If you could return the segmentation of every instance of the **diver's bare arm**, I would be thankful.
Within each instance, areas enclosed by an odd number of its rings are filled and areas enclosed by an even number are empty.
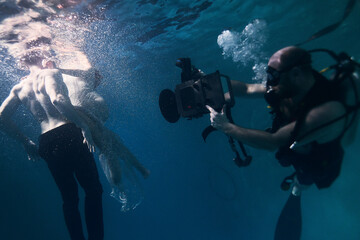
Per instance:
[[[87,70],[68,69],[59,69],[59,70],[62,74],[69,75],[74,77],[78,77],[88,82],[93,82],[96,77],[100,77],[101,76],[99,72],[99,71],[94,68],[91,68]]]
[[[0,108],[0,122],[1,130],[5,132],[8,135],[16,140],[21,143],[25,143],[28,139],[17,127],[14,123],[11,118],[14,113],[18,108],[21,103],[20,99],[16,95],[14,90],[12,90],[9,96],[5,99]]]
[[[16,94],[16,85],[12,90],[10,94],[4,101],[0,107],[0,129],[10,137],[22,144],[26,151],[28,155],[29,160],[36,160],[38,157],[37,152],[37,148],[34,142],[30,140],[27,136],[22,133],[15,123],[11,119],[13,115],[18,108],[21,104],[20,100]]]
[[[332,102],[328,102],[317,107],[313,109],[308,113],[306,117],[305,122],[300,130],[299,135],[299,139],[293,147],[299,147],[309,143],[315,141],[321,144],[327,142],[334,140],[342,134],[348,123],[346,116],[346,111],[343,105],[339,102],[334,101]]]
[[[231,83],[233,90],[235,96],[239,96],[240,97],[244,96],[249,97],[263,97],[263,96],[266,91],[266,89],[264,85],[262,84],[252,84],[246,83],[239,81],[231,80]]]
[[[341,103],[337,102],[329,102],[311,110],[308,114],[299,132],[300,139],[294,147],[299,147],[315,141],[319,143],[323,143],[328,142],[340,136],[346,124],[346,118],[340,119],[331,123],[331,121],[341,117],[345,114],[345,110]],[[290,140],[291,134],[295,125],[295,121],[281,128],[276,133],[269,133],[265,131],[243,128],[234,124],[224,121],[217,125],[218,128],[228,135],[246,144],[256,148],[273,151],[288,144]],[[219,118],[219,116],[215,116],[215,118]]]
[[[76,77],[85,77],[89,70],[85,70],[73,69],[63,69],[59,68],[59,71],[63,74],[70,75]]]
[[[52,103],[58,110],[62,114],[70,121],[77,125],[78,127],[82,129],[84,137],[84,141],[88,144],[90,150],[93,151],[94,149],[94,144],[90,130],[88,126],[84,120],[80,116],[75,109],[70,100],[65,83],[63,82],[61,74],[59,72],[51,76],[47,76],[45,82],[45,88],[48,95]]]
[[[290,138],[291,132],[295,124],[291,124],[283,128],[275,133],[270,133],[262,130],[250,129],[241,127],[228,122],[223,125],[221,129],[225,134],[234,138],[252,147],[270,151],[274,151],[280,147],[286,145]]]
[[[257,98],[261,98],[263,97],[266,90],[265,86],[262,84],[252,84],[241,82],[242,81],[231,80],[231,85],[233,90],[234,96],[239,97],[246,97]],[[226,93],[225,96],[226,99],[229,99],[229,93]]]

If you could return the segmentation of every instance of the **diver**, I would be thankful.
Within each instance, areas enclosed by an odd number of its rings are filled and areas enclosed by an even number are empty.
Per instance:
[[[0,106],[0,124],[1,130],[22,144],[28,155],[29,160],[38,160],[40,155],[45,161],[61,194],[63,202],[63,213],[68,231],[72,240],[85,240],[79,208],[78,183],[85,190],[85,215],[88,234],[88,239],[99,240],[103,239],[104,235],[102,200],[102,189],[95,161],[92,153],[94,149],[94,142],[90,128],[77,112],[69,99],[66,86],[63,81],[61,73],[55,69],[44,69],[42,65],[43,55],[42,51],[31,51],[23,57],[24,64],[29,67],[30,74],[13,87],[9,95]],[[41,127],[41,134],[39,138],[39,147],[25,135],[11,119],[20,105],[24,105],[39,122]]]
[[[136,169],[144,178],[149,178],[150,171],[142,165],[132,152],[126,147],[119,136],[105,126],[105,122],[109,116],[109,110],[104,98],[95,90],[101,82],[102,77],[98,70],[91,68],[87,70],[67,69],[57,68],[54,61],[47,59],[43,59],[43,66],[48,69],[58,69],[61,73],[65,84],[68,90],[70,100],[76,111],[88,125],[94,140],[95,145],[99,150],[99,158],[106,176],[113,189],[112,194],[118,201],[121,197],[122,209],[134,208],[136,203],[127,202],[127,192],[131,190],[126,188],[123,183],[123,179],[126,175],[128,181],[132,181],[134,185],[138,184],[135,173],[132,169]],[[120,196],[113,195],[118,189]],[[128,174],[123,174],[125,169]],[[123,163],[121,167],[120,159]]]
[[[358,76],[353,69],[338,73],[334,81],[329,80],[312,68],[311,53],[299,47],[290,46],[279,50],[272,55],[268,61],[266,86],[259,84],[249,84],[238,81],[231,81],[234,96],[264,96],[272,110],[273,118],[273,123],[271,128],[265,131],[246,128],[230,123],[225,113],[225,105],[220,113],[209,107],[211,125],[231,137],[255,148],[272,151],[277,151],[275,155],[282,166],[293,166],[295,170],[294,174],[284,179],[282,186],[283,191],[291,188],[291,193],[279,220],[274,239],[299,239],[301,231],[300,197],[302,190],[314,184],[320,189],[329,187],[339,175],[344,153],[343,147],[347,146],[353,142],[358,124],[359,115],[357,110],[359,104],[358,95],[360,84]],[[289,235],[284,235],[286,231],[290,231]],[[293,216],[288,217],[291,210]]]

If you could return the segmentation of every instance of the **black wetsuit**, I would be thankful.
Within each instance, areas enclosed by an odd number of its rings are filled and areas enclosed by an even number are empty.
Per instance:
[[[39,138],[39,151],[40,155],[47,163],[53,177],[61,193],[63,201],[63,209],[65,221],[72,240],[85,240],[78,205],[79,201],[77,180],[86,193],[85,205],[85,216],[89,240],[102,240],[104,235],[103,224],[102,195],[103,190],[100,182],[94,158],[87,147],[83,142],[83,137],[80,129],[76,127],[74,123],[68,123],[42,134]]]
[[[329,187],[335,180],[339,175],[344,153],[343,149],[340,143],[340,138],[338,138],[333,141],[322,144],[319,144],[315,142],[311,143],[311,148],[309,152],[305,154],[296,152],[288,148],[282,148],[277,152],[276,157],[283,166],[290,165],[294,167],[296,172],[296,176],[300,184],[305,185],[312,185],[314,182],[319,189]]]
[[[310,143],[310,150],[306,153],[299,153],[289,149],[290,145],[298,138],[298,132],[302,125],[308,112],[315,107],[330,101],[340,101],[338,92],[340,91],[338,87],[317,73],[315,73],[316,82],[312,88],[302,101],[298,110],[295,114],[294,118],[297,122],[288,145],[280,148],[276,154],[276,157],[282,166],[288,166],[292,165],[295,169],[297,178],[300,184],[307,185],[315,183],[319,189],[329,187],[339,175],[344,153],[341,143],[341,139],[345,131],[336,139],[326,143],[320,144],[314,141],[315,142]],[[281,116],[276,120],[280,122],[273,123],[273,132],[289,122],[281,122]]]

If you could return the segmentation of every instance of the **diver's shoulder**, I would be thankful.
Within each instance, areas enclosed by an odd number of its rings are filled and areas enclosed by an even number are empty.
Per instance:
[[[319,105],[311,109],[307,115],[307,117],[308,121],[317,122],[326,122],[330,119],[334,119],[341,116],[346,113],[346,109],[343,103],[342,102],[333,100],[334,101],[329,101]]]
[[[17,95],[20,90],[21,92],[22,87],[23,89],[24,84],[25,83],[21,82],[19,83],[14,86],[13,87],[10,92],[10,94],[12,94]]]
[[[45,79],[49,78],[54,79],[58,79],[62,77],[61,74],[61,72],[57,69],[42,69],[38,74],[34,80],[38,81],[42,81],[42,79]]]
[[[45,75],[49,75],[58,74],[60,73],[59,69],[42,69],[40,73],[40,74]]]
[[[39,70],[35,72],[35,71],[28,76],[34,80],[36,80],[40,77],[52,76],[59,73],[59,70],[57,69],[41,69]]]
[[[14,91],[16,91],[14,92],[19,91],[30,84],[31,84],[32,80],[29,78],[23,78],[20,82],[13,86],[11,90],[12,92]]]
[[[10,92],[10,95],[17,96],[21,95],[26,92],[30,89],[32,89],[32,82],[29,80],[27,79],[20,82],[13,86]]]

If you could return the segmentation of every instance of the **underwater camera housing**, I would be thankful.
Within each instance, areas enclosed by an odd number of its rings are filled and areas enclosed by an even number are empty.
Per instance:
[[[220,111],[226,103],[230,107],[234,106],[234,100],[231,88],[230,77],[223,75],[218,71],[206,75],[200,70],[191,65],[191,61],[190,58],[179,58],[176,63],[176,66],[182,69],[181,76],[181,84],[176,85],[175,92],[168,89],[161,91],[159,98],[159,104],[162,115],[168,122],[173,123],[177,122],[179,120],[180,116],[188,119],[197,118],[209,113],[206,105],[210,106],[217,111]],[[226,79],[230,97],[230,103],[225,100],[223,87],[221,77]]]

